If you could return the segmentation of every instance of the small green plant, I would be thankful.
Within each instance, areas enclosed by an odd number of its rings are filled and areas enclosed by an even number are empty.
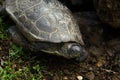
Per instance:
[[[15,58],[13,59],[18,59],[24,52],[23,53],[23,48],[22,47],[15,44],[13,44],[12,43],[11,48],[9,52],[10,56],[13,57]]]
[[[30,56],[29,58],[30,55],[26,53],[23,49],[24,48],[15,44],[12,44],[10,48],[9,54],[7,58],[4,62],[4,66],[2,67],[0,67],[0,80],[43,80],[43,77],[42,72],[44,69],[44,67],[40,65],[40,61],[31,60]]]
[[[44,67],[42,67],[37,64],[38,65],[33,66],[33,69],[37,72],[36,77],[38,80],[42,80],[43,78],[42,71]]]
[[[0,67],[0,80],[14,80],[12,79],[16,80],[18,80],[16,79],[20,76],[20,72],[19,71],[15,71],[15,69],[11,67],[10,66],[12,65],[5,64],[6,66],[4,68]],[[8,63],[7,61],[6,63]]]

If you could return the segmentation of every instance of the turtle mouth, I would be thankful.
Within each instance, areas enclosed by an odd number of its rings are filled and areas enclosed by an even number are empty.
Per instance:
[[[79,56],[79,57],[76,58],[76,60],[81,62],[82,61],[86,60],[88,56],[88,52],[84,49],[82,49],[82,51]]]

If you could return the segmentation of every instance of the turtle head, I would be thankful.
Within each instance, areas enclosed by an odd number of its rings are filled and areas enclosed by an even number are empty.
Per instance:
[[[60,52],[64,57],[69,58],[75,58],[79,61],[82,61],[86,59],[88,54],[88,52],[83,48],[85,47],[83,47],[78,43],[65,43],[61,48]]]

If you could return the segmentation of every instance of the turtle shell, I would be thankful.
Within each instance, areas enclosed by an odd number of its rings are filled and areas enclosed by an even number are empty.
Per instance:
[[[18,28],[23,35],[30,41],[43,41],[50,42],[54,43],[67,42],[71,41],[78,42],[83,45],[84,44],[82,40],[82,36],[80,32],[78,24],[77,25],[76,21],[67,7],[60,3],[59,1],[55,0],[6,0],[6,10],[8,13],[10,15],[17,25]]]

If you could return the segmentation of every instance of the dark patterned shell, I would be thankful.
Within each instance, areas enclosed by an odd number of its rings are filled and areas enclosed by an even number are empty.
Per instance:
[[[83,44],[82,37],[80,32],[79,27],[73,17],[71,13],[68,9],[67,7],[66,7],[56,0],[6,0],[6,10],[8,13],[16,23],[19,29],[28,40],[33,41],[44,41],[56,43],[72,41],[81,43],[82,44]]]

